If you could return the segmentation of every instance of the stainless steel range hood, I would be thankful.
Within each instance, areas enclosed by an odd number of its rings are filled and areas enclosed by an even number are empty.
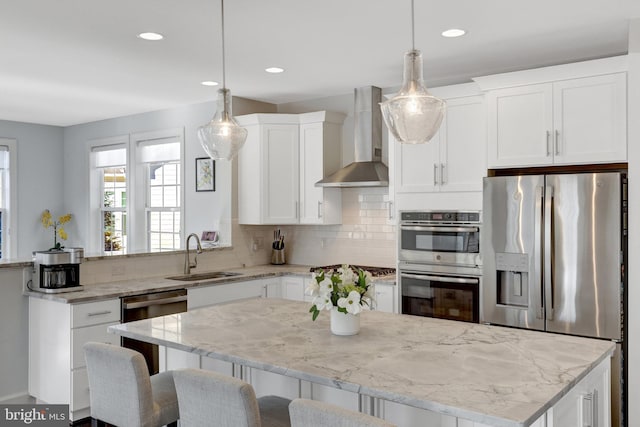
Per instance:
[[[315,184],[319,187],[377,187],[389,185],[387,166],[382,163],[382,117],[379,105],[381,98],[381,88],[372,86],[355,89],[354,116],[354,131],[355,161]]]

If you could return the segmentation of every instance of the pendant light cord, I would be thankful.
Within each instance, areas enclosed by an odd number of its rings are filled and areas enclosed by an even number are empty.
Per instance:
[[[226,90],[225,67],[225,42],[224,19],[224,0],[221,0],[221,22],[222,44],[222,88]]]
[[[415,50],[415,32],[414,5],[414,0],[411,0],[411,19],[412,39],[412,50]]]

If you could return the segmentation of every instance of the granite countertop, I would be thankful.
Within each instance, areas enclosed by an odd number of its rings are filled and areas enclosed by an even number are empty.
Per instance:
[[[361,314],[361,330],[358,335],[349,337],[331,335],[329,327],[329,313],[322,313],[316,322],[311,321],[307,303],[275,299],[255,299],[198,309],[184,313],[108,327],[110,332],[137,339],[329,386],[495,426],[506,427],[527,426],[533,423],[597,365],[612,354],[615,345],[608,341],[415,316],[366,311]]]
[[[224,284],[236,282],[241,282],[263,278],[288,275],[311,276],[310,267],[301,265],[274,265],[269,264],[242,268],[228,268],[219,271],[238,273],[240,275],[211,279],[187,281],[172,280],[165,277],[153,277],[103,283],[99,284],[85,285],[83,289],[79,291],[51,294],[34,291],[27,291],[24,295],[66,303],[82,303],[141,294]],[[395,284],[395,275],[377,277],[373,279],[373,283]],[[194,271],[194,274],[204,273],[204,271]]]

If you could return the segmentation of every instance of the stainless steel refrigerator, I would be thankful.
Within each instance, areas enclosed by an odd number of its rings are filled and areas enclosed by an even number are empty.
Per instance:
[[[612,367],[612,412],[615,426],[624,425],[624,351],[624,324],[626,244],[626,175],[618,172],[488,177],[484,179],[483,196],[483,225],[480,243],[483,269],[481,322],[610,340],[618,343]]]

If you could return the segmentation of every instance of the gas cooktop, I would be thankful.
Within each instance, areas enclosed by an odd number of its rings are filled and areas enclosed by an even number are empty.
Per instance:
[[[369,271],[373,277],[385,276],[386,275],[395,274],[396,270],[395,268],[385,267],[376,267],[357,265],[350,265],[350,268],[355,272],[362,270]],[[314,267],[310,268],[310,271],[313,272],[318,270],[331,271],[337,270],[343,266],[340,264],[333,264],[335,265],[330,265]]]

